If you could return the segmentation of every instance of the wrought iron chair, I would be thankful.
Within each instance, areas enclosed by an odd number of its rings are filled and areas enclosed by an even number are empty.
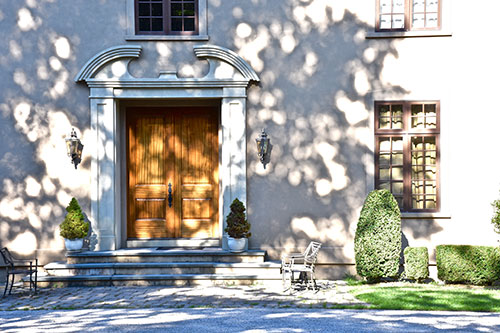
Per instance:
[[[9,289],[9,295],[11,294],[12,288],[14,283],[15,275],[29,275],[30,281],[30,291],[34,290],[36,294],[37,288],[37,275],[38,259],[17,259],[13,257],[10,253],[6,247],[0,249],[0,252],[7,267],[6,283],[4,292],[3,296],[5,296],[8,289]],[[10,277],[12,277],[11,282],[10,289],[8,287]]]
[[[315,269],[315,265],[319,251],[321,247],[321,243],[312,241],[303,253],[294,253],[282,256],[281,270],[283,286],[284,290],[291,289],[293,283],[299,281],[306,284],[307,290],[311,286],[314,291],[317,287],[314,273]],[[299,277],[296,281],[293,274],[297,272],[300,273]],[[287,284],[289,285],[287,289]]]

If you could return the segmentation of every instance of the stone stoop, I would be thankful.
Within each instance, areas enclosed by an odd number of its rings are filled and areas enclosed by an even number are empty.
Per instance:
[[[232,253],[219,248],[189,249],[151,249],[124,249],[113,251],[67,252],[67,262],[53,262],[44,266],[47,275],[39,276],[38,283],[40,287],[89,286],[167,285],[190,285],[251,284],[261,281],[275,281],[281,279],[279,262],[265,262],[265,251],[257,250],[251,250],[240,253]]]

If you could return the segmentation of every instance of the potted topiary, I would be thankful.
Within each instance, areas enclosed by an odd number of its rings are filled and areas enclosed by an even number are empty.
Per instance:
[[[65,240],[65,246],[68,251],[73,251],[82,249],[83,245],[83,239],[87,236],[89,229],[89,222],[86,222],[80,206],[75,198],[74,197],[66,208],[67,213],[65,219],[60,225],[60,234]]]
[[[251,236],[250,229],[250,224],[247,220],[245,216],[245,208],[242,202],[235,198],[230,207],[230,212],[226,218],[227,226],[225,229],[229,236],[228,239],[228,246],[231,252],[241,252],[245,249],[247,242],[247,238]]]

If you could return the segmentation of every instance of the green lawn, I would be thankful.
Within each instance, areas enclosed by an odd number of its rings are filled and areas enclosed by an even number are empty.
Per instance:
[[[392,284],[359,285],[351,287],[351,293],[358,299],[371,304],[370,309],[390,309],[413,310],[474,311],[500,312],[500,289],[491,287],[479,287],[463,286],[459,285],[449,286],[425,285],[396,283]]]

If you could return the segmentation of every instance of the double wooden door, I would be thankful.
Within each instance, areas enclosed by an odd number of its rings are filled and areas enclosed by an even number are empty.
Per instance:
[[[219,237],[218,212],[218,113],[214,108],[188,107],[162,108],[127,108],[127,116],[127,207],[127,235],[129,239],[186,238],[215,238]]]

